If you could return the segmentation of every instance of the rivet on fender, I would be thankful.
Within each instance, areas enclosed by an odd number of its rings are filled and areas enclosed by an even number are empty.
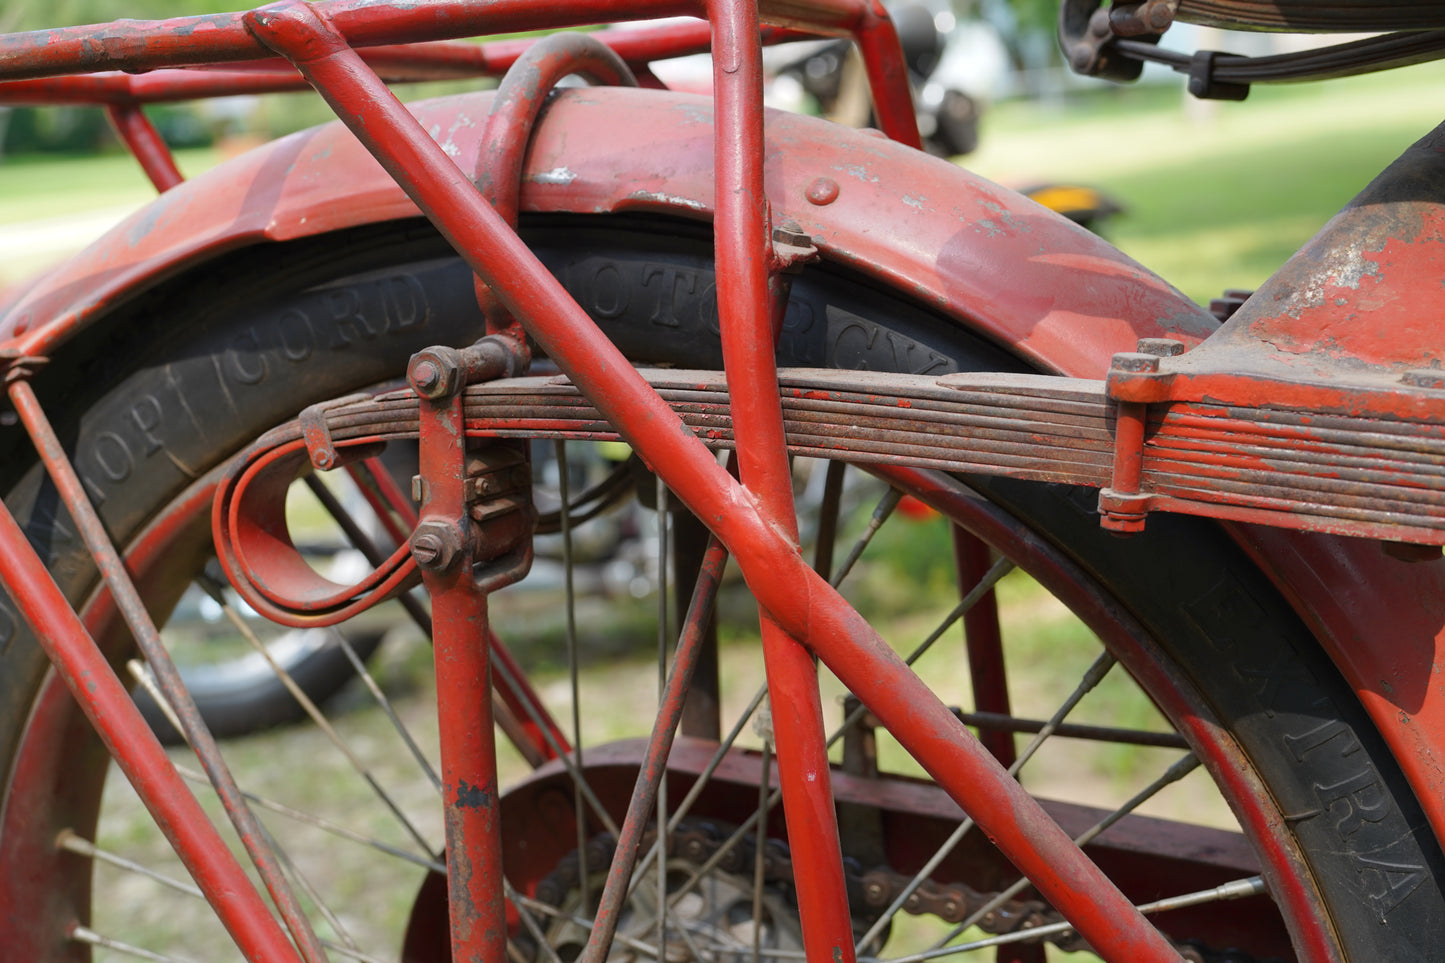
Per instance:
[[[837,182],[831,178],[821,177],[811,182],[806,190],[806,197],[813,204],[819,206],[825,206],[834,202],[840,194],[840,188]]]

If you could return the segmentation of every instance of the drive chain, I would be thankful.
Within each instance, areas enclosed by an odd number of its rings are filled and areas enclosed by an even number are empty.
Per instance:
[[[734,838],[734,827],[697,818],[683,821],[670,836],[667,853],[700,868],[721,853],[714,869],[736,876],[751,876],[756,860],[756,841],[750,834]],[[855,860],[844,858],[845,882],[852,918],[865,929],[873,924],[909,886],[913,877],[882,866],[864,871]],[[998,893],[980,892],[962,883],[941,883],[925,879],[906,899],[901,908],[911,915],[935,917],[946,923],[959,924],[995,900]],[[1041,900],[1013,898],[984,912],[975,925],[992,936],[1011,934],[1065,921],[1063,915]],[[556,868],[537,884],[536,899],[558,908],[569,893],[579,888],[581,860],[575,850],[560,860]],[[787,844],[769,837],[763,855],[765,882],[781,890],[795,906],[794,871]],[[1273,959],[1260,959],[1237,949],[1217,950],[1194,941],[1174,942],[1186,963],[1280,963]],[[610,832],[594,835],[585,848],[589,878],[606,873],[613,858],[616,842]],[[1076,932],[1069,930],[1040,937],[1066,952],[1087,951],[1090,947]],[[644,835],[640,850],[647,852],[656,840],[655,828]]]

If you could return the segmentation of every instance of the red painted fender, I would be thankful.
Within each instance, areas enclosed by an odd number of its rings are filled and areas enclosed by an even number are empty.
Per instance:
[[[1216,328],[1211,318],[1168,285],[1097,238],[1040,207],[967,172],[867,133],[846,131],[812,119],[770,112],[766,184],[775,218],[795,220],[827,256],[912,295],[1043,368],[1074,377],[1101,378],[1113,353],[1132,350],[1140,337],[1171,337],[1194,344]],[[415,207],[345,130],[335,124],[282,139],[173,189],[21,295],[0,320],[0,338],[27,354],[62,359],[64,342],[115,306],[167,277],[245,246],[315,235],[354,226],[416,216]],[[1398,758],[1440,838],[1445,838],[1445,690],[1438,657],[1445,639],[1445,563],[1402,563],[1384,556],[1377,543],[1238,526],[1231,530],[1310,625],[1357,692]],[[657,91],[580,89],[564,91],[550,106],[528,155],[522,210],[608,213],[643,210],[709,220],[713,209],[711,102]],[[485,94],[419,104],[413,109],[432,134],[465,167],[473,163],[490,100]]]

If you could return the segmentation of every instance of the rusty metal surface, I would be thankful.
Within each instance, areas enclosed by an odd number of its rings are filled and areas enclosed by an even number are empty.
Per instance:
[[[1418,414],[1438,420],[1445,404],[1439,391],[1440,346],[1445,343],[1445,325],[1436,312],[1419,309],[1437,298],[1445,248],[1445,129],[1441,126],[1408,149],[1243,304],[1207,344],[1163,363],[1159,373],[1170,381],[1151,393],[1154,399],[1229,401],[1238,404],[1266,404],[1271,397],[1279,403],[1342,413]],[[1435,384],[1435,396],[1421,397]]]
[[[1123,881],[1126,891],[1140,898],[1177,888],[1178,878],[1223,881],[1258,872],[1260,867],[1240,834],[1127,815],[1114,830],[1092,843],[1088,853]],[[902,777],[860,778],[834,768],[830,773],[838,803],[872,807],[881,813],[887,866],[902,872],[915,872],[956,827],[963,814],[938,788]],[[504,854],[510,880],[521,891],[534,893],[577,843],[571,832],[568,780],[561,765],[551,763],[503,796],[503,821],[522,828],[515,839],[509,831]],[[1232,906],[1237,914],[1178,914],[1163,923],[1170,934],[1204,938],[1222,945],[1247,944],[1267,955],[1288,948],[1274,907],[1264,899]],[[979,892],[999,891],[1017,876],[985,839],[975,836],[945,860],[923,898],[910,912],[942,911],[952,917],[961,907],[947,907],[950,886],[961,883]],[[746,820],[756,806],[761,760],[756,752],[734,750],[725,756],[693,812],[693,817],[736,825]],[[620,819],[646,753],[646,739],[604,744],[589,753],[585,772],[605,808]],[[716,745],[679,736],[668,764],[669,786],[684,792],[711,761]],[[1079,833],[1098,821],[1103,811],[1052,800],[1042,800],[1043,809],[1068,832]],[[769,837],[787,839],[779,813],[769,822]],[[772,765],[767,779],[776,786],[778,770]],[[743,866],[740,856],[728,865]]]
[[[0,573],[70,691],[200,887],[212,901],[224,925],[242,949],[258,960],[300,960],[275,918],[178,774],[123,686],[28,542],[9,510],[0,505]]]
[[[1205,312],[1096,237],[1014,194],[947,164],[866,135],[797,116],[769,113],[766,183],[774,213],[793,219],[826,256],[908,293],[1045,368],[1077,376],[1101,377],[1114,353],[1131,349],[1140,337],[1173,337],[1194,344],[1217,326]],[[35,287],[0,320],[0,337],[23,336],[26,353],[51,353],[78,330],[173,273],[202,264],[238,247],[416,216],[417,209],[343,128],[332,125],[269,145],[176,187]],[[650,91],[600,89],[559,93],[528,154],[522,198],[523,212],[570,211],[584,213],[646,211],[695,219],[711,214],[712,105],[703,98]],[[413,106],[424,128],[445,132],[442,145],[463,157],[475,156],[491,96],[484,94]],[[885,222],[906,227],[894,233],[875,230]],[[1082,272],[1091,283],[1071,283]]]
[[[8,396],[57,490],[159,687],[214,788],[232,826],[307,963],[324,959],[324,953],[263,829],[243,795],[197,707],[186,688],[129,573],[23,372],[11,371]],[[60,593],[53,581],[41,580],[28,567],[41,564],[32,551],[18,552],[12,543],[6,553],[21,555],[6,574],[8,584],[29,584],[37,599],[27,599],[25,590],[16,595],[38,635],[67,637],[68,654],[58,647],[48,652],[54,663],[64,657],[66,672],[79,678],[93,675],[95,684],[125,692],[95,645],[83,632],[77,637],[69,622],[78,619],[68,607],[61,614],[54,600]],[[98,696],[92,721],[103,727],[108,746],[120,765],[132,765],[126,772],[159,821],[161,817],[157,798],[174,793],[181,780],[167,760],[159,767],[150,750],[159,745],[137,711],[116,711],[112,693],[103,696],[112,714],[106,719]],[[181,858],[214,874],[232,869],[231,857],[218,854],[219,839],[208,823],[186,839]],[[253,919],[246,926],[245,939],[256,948],[265,945],[271,935]],[[243,931],[236,928],[256,907],[243,897],[235,919],[226,921],[239,942]],[[168,833],[173,843],[181,850],[180,836]],[[174,819],[181,810],[171,810],[164,817]],[[45,598],[44,608],[28,608]]]
[[[1238,532],[1239,539],[1309,622],[1353,684],[1402,765],[1433,824],[1440,825],[1444,780],[1432,746],[1436,734],[1445,730],[1445,703],[1437,691],[1416,681],[1430,677],[1445,616],[1421,602],[1444,597],[1436,588],[1445,574],[1441,563],[1407,565],[1386,557],[1375,542],[1258,529]],[[565,384],[544,382],[530,385],[495,384],[488,389],[499,396],[485,402],[478,398],[470,420],[475,430],[525,434],[534,431],[555,436],[615,437]],[[1018,476],[1099,485],[1107,481],[1110,455],[1106,417],[1096,392],[1091,395],[1085,382],[1074,396],[1057,401],[1054,417],[1069,416],[1060,427],[1072,440],[1092,436],[1082,425],[1095,422],[1089,464],[1061,476],[1059,442],[1047,446],[1048,467],[1023,470],[1017,457],[1007,469],[1001,453],[990,468],[973,459],[961,466],[971,470],[1014,471]],[[708,376],[687,377],[659,372],[659,384],[671,381],[687,400],[684,417],[717,444],[728,444],[729,434],[717,397],[696,389]],[[930,379],[915,379],[911,408],[881,407],[880,413],[905,419],[927,417],[925,381],[934,396],[964,402],[938,419],[965,424],[970,396],[954,387],[943,389]],[[807,371],[792,393],[815,408],[821,403],[807,396],[815,378],[832,379],[832,387],[857,382],[857,375]],[[392,412],[371,423],[358,414],[358,431],[406,430],[406,417]],[[924,448],[913,450],[920,464],[946,465],[956,450],[934,460],[921,456],[938,450],[938,431],[930,426]],[[835,428],[878,421],[851,409],[847,418],[832,419]],[[1009,423],[996,417],[980,420],[979,430],[991,433]],[[901,462],[902,446],[892,446],[877,462]],[[995,411],[997,416],[999,384],[983,379]],[[868,375],[873,397],[889,376]],[[811,449],[801,442],[795,452],[827,455],[834,452]],[[1058,379],[1041,379],[1060,391],[1066,384]],[[1027,444],[1029,432],[1015,432],[1014,437]]]
[[[1123,405],[1117,421],[1136,429],[1110,448],[1115,460],[1109,507],[1129,525],[1148,508],[1186,508],[1197,513],[1252,520],[1300,520],[1327,530],[1426,540],[1437,537],[1425,521],[1440,504],[1435,490],[1439,451],[1421,450],[1423,469],[1402,470],[1364,464],[1360,445],[1351,439],[1319,433],[1358,430],[1358,425],[1345,422],[1320,427],[1310,422],[1286,426],[1305,430],[1306,440],[1323,444],[1319,459],[1298,474],[1313,486],[1306,500],[1289,498],[1299,484],[1269,487],[1284,462],[1300,463],[1295,444],[1288,446],[1288,457],[1268,448],[1265,430],[1252,426],[1244,409],[1259,409],[1265,397],[1287,389],[1279,407],[1311,418],[1322,413],[1347,419],[1438,424],[1442,413],[1438,393],[1445,383],[1432,369],[1438,361],[1427,347],[1425,355],[1397,358],[1387,354],[1396,344],[1385,345],[1379,321],[1399,323],[1388,312],[1340,327],[1363,333],[1353,342],[1333,336],[1328,307],[1325,314],[1295,327],[1275,316],[1249,330],[1248,339],[1279,349],[1262,357],[1253,371],[1229,366],[1230,333],[1172,370],[1127,372],[1109,382],[1113,397]],[[784,446],[781,427],[765,429],[756,449],[750,440],[759,434],[751,428],[742,429],[745,457],[757,457],[749,474],[762,479],[763,509],[740,502],[728,479],[710,468],[701,447],[687,442],[674,449],[642,444],[694,508],[711,510],[710,519],[740,553],[745,573],[789,569],[795,560],[783,550],[786,539],[762,524],[769,521],[767,469],[758,467],[781,457]],[[652,418],[679,430],[683,422],[641,382],[607,355],[607,375],[596,377],[579,363],[584,347],[602,347],[570,299],[554,296],[548,276],[535,273],[512,286],[510,304],[545,336],[543,343],[595,400],[601,417],[618,426],[635,445],[644,443],[640,426]],[[789,630],[811,639],[840,675],[880,705],[880,714],[899,720],[914,714],[905,694],[879,689],[869,672],[892,667],[887,654],[839,600],[811,582],[820,594],[800,602],[759,585],[759,595]],[[1108,889],[1096,892],[1107,908],[1074,899],[1074,894],[1091,879],[1088,866],[1045,830],[1043,850],[1029,848],[1018,828],[989,799],[975,800],[1003,839],[1003,845],[1040,880],[1039,885],[1073,906],[1073,914],[1093,939],[1104,939],[1121,951],[1161,953],[1163,948],[1131,944],[1129,935],[1109,931],[1105,920],[1127,910]],[[389,163],[391,170],[447,228],[465,226],[458,235],[477,268],[495,281],[502,266],[532,268],[525,251],[506,242],[485,253],[486,229],[493,227],[484,217],[467,224],[467,212],[436,215],[447,195],[445,190],[423,199],[442,179],[441,168],[424,166],[437,152],[413,124],[391,144],[387,133],[372,138],[369,145]],[[956,795],[969,795],[958,771],[983,779],[1017,807],[1025,802],[1011,797],[1012,786],[998,783],[994,769],[956,745],[930,747],[931,733],[908,730],[902,733],[915,752],[928,758],[941,780],[951,784]],[[131,66],[146,66],[146,56],[160,56],[165,63],[188,55],[190,41],[180,29],[145,38],[119,35],[88,50],[89,55]],[[747,168],[736,178],[726,171],[717,195],[726,199],[719,212],[720,235],[728,242],[746,245],[756,232],[730,229],[729,205],[738,200],[738,186],[755,173],[760,183],[743,201],[762,211],[761,172]],[[1403,239],[1390,235],[1378,253],[1386,255],[1392,277],[1434,260],[1433,250],[1401,252],[1396,239],[1407,247],[1437,231],[1431,225],[1432,211],[1425,212],[1425,227]],[[1173,415],[1179,404],[1221,403],[1234,406],[1219,424],[1208,424],[1215,412],[1185,409],[1183,419],[1160,418],[1153,437],[1147,437],[1146,406],[1168,401]],[[355,28],[355,38],[362,43],[381,34],[368,34],[375,5],[337,2],[318,8]],[[724,326],[724,343],[743,317],[766,317],[767,292],[755,288],[734,298]],[[356,80],[324,79],[344,113],[349,112],[359,133],[366,133],[359,102],[344,104]],[[1372,288],[1367,302],[1418,301],[1422,293],[1404,282],[1399,288]],[[745,391],[741,421],[761,423],[754,415],[774,403],[767,391]],[[864,30],[857,21],[858,7],[817,3],[815,13],[850,18],[848,30]],[[85,39],[78,34],[58,37],[46,56],[77,56],[83,48],[69,49],[67,44]],[[1219,432],[1240,434],[1250,432],[1247,450],[1211,444]],[[1413,490],[1418,497],[1403,500],[1424,506],[1421,512],[1400,511],[1391,484]],[[316,52],[297,48],[296,58],[320,71],[319,61],[339,51],[328,46]],[[1417,346],[1438,344],[1438,324],[1400,340]],[[745,353],[742,364],[728,364],[746,377],[767,374],[754,363],[763,355]],[[1330,295],[1340,279],[1315,272],[1305,278]],[[832,425],[819,419],[817,410],[803,406],[795,419],[805,425]],[[204,24],[221,34],[220,47],[230,42],[229,24],[213,18]],[[275,11],[243,22],[252,30],[285,15]],[[818,190],[815,178],[806,196],[811,204],[818,198],[837,199],[833,191]],[[945,731],[946,721],[931,704],[924,708],[931,724]],[[1006,252],[1018,263],[1017,252],[1008,252],[1006,239],[987,245],[989,252]],[[386,25],[388,38],[406,30],[404,17]],[[397,144],[426,149],[410,154],[382,149]],[[1323,483],[1337,481],[1341,465],[1355,474],[1342,485]],[[835,645],[843,637],[859,645],[866,655]],[[1324,505],[1312,516],[1299,514],[1299,504]],[[720,436],[728,428],[713,415],[715,421],[706,427]],[[1335,307],[1357,304],[1350,295],[1337,295]],[[1223,464],[1212,476],[1198,469],[1198,464]],[[560,4],[546,15],[566,16],[572,7]],[[1250,313],[1248,304],[1235,319],[1236,332]],[[742,140],[760,151],[750,131],[742,130]],[[728,276],[742,285],[750,276],[741,270]],[[1154,473],[1146,472],[1150,445],[1154,446]],[[807,722],[787,731],[806,733],[817,727]],[[415,167],[429,171],[419,180],[408,178]],[[899,452],[879,449],[878,456],[892,460]],[[2,69],[45,69],[12,63]],[[731,157],[725,150],[719,157],[725,170]],[[726,108],[720,115],[725,128],[731,123]],[[673,198],[658,207],[678,209]],[[1169,489],[1169,478],[1178,477],[1176,492]],[[1200,493],[1200,478],[1208,478],[1207,491]],[[1011,342],[1027,347],[1026,340],[1012,337]],[[810,573],[799,571],[793,574],[806,581]],[[748,109],[738,113],[753,122]],[[1389,383],[1388,373],[1404,386]],[[1340,371],[1352,376],[1341,383]],[[724,105],[732,94],[722,93]]]
[[[1268,512],[1277,524],[1309,530],[1408,539],[1435,544],[1445,543],[1445,441],[1438,426],[1390,425],[1346,419],[1309,418],[1296,413],[1177,405],[1139,425],[1136,488],[1126,501],[1118,489],[1116,416],[1102,383],[1031,375],[952,375],[944,377],[784,368],[778,375],[787,450],[794,455],[843,458],[862,464],[890,464],[1104,488],[1103,504],[1160,509],[1187,508],[1191,513],[1245,519]],[[302,561],[297,553],[280,569],[266,554],[278,551],[273,533],[284,530],[281,479],[289,480],[305,461],[299,427],[278,429],[236,462],[218,500],[220,558],[251,604],[289,622],[335,621],[395,592],[404,583],[399,568],[381,569],[347,589],[300,571],[305,581],[282,578]],[[564,378],[532,377],[473,385],[466,393],[466,430],[475,436],[616,439],[620,435]],[[733,397],[726,377],[718,372],[642,369],[643,375],[694,434],[716,450],[735,447]],[[417,404],[406,392],[392,392],[325,409],[331,442],[343,449],[414,435],[417,430]]]
[[[1204,314],[1108,247],[968,175],[869,138],[773,115],[769,140],[777,150],[828,160],[769,171],[770,203],[798,218],[824,251],[932,304],[1049,369],[1092,378],[1102,374],[1112,353],[1130,349],[1140,335],[1201,339],[1213,325]],[[168,275],[240,246],[415,214],[415,209],[338,128],[332,127],[263,150],[176,189],[31,291],[2,323],[5,334],[48,349],[104,315],[108,309]],[[522,201],[527,210],[618,210],[638,207],[697,216],[711,211],[711,188],[684,175],[667,183],[657,179],[660,161],[679,171],[694,171],[707,150],[709,104],[671,95],[662,110],[651,110],[645,93],[601,90],[558,98],[536,141]],[[1324,557],[1349,556],[1350,578],[1359,583],[1394,585],[1393,565],[1374,545],[1335,540],[1325,552],[1314,541],[1240,530],[1245,545],[1268,544],[1280,559],[1280,571],[1261,553],[1260,562],[1343,661],[1362,662],[1356,688],[1372,694],[1373,716],[1411,774],[1435,826],[1445,834],[1442,794],[1424,788],[1442,779],[1427,734],[1445,732],[1445,702],[1427,696],[1402,726],[1391,695],[1380,689],[1370,665],[1387,662],[1393,639],[1381,615],[1400,611],[1379,595],[1341,612]],[[429,127],[450,131],[461,144],[476,128],[456,121],[483,115],[485,102],[465,99],[418,109]],[[567,149],[565,130],[581,131],[574,141],[611,144],[606,152],[582,154]],[[1431,566],[1429,587],[1415,598],[1445,594],[1445,574]],[[910,233],[881,235],[870,230],[877,223],[907,223]],[[1067,284],[1079,269],[1089,274],[1091,285]],[[1057,253],[1039,259],[1030,241]],[[636,130],[637,143],[619,141]]]
[[[782,645],[770,647],[767,670],[776,687],[782,668],[798,679],[811,670],[805,644],[879,715],[913,756],[956,798],[1039,890],[1097,949],[1146,961],[1176,957],[1168,943],[1005,771],[964,732],[961,725],[865,621],[803,562],[786,530],[728,474],[581,308],[466,181],[440,147],[342,41],[320,29],[320,10],[295,2],[254,13],[247,24],[296,63],[351,130],[406,192],[537,343],[694,513],[699,514],[734,555]],[[784,792],[791,800],[789,822],[796,822],[794,844],[806,848],[810,876],[803,886],[803,927],[808,944],[842,957],[852,939],[845,909],[834,902],[843,889],[827,781],[797,778],[813,770],[809,744],[821,745],[821,720],[801,697],[798,715],[788,720],[791,760]],[[760,105],[745,105],[742,88],[758,75],[725,58],[717,78],[728,89],[719,99],[736,106],[754,136],[761,137]],[[720,172],[716,191],[736,204],[753,174],[726,169]],[[735,39],[756,34],[737,11],[720,21]],[[454,940],[481,909],[453,904]],[[767,304],[767,287],[736,305],[755,314]],[[745,316],[723,312],[724,343],[731,327],[748,332]],[[294,25],[310,20],[313,35],[293,45],[287,33]],[[775,454],[767,446],[750,455],[763,464]],[[760,415],[777,401],[754,396]],[[769,338],[759,348],[771,366]],[[749,278],[745,273],[732,281],[742,287]]]

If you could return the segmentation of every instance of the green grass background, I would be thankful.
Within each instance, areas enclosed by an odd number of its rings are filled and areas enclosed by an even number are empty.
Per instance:
[[[1428,64],[1389,73],[1309,85],[1255,88],[1243,103],[1189,103],[1179,86],[1140,86],[1104,91],[1062,102],[1001,103],[985,115],[981,149],[960,163],[1006,185],[1020,187],[1039,182],[1076,181],[1107,189],[1127,210],[1105,232],[1116,244],[1202,303],[1228,287],[1255,288],[1395,157],[1441,121],[1439,92],[1445,81],[1445,65]]]

